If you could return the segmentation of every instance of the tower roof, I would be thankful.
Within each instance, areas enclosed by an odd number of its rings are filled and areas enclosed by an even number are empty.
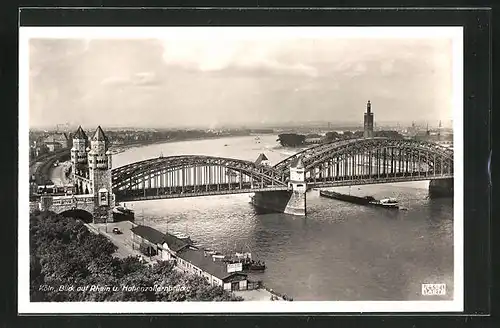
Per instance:
[[[261,153],[258,157],[256,161],[254,162],[257,164],[259,164],[263,162],[264,161],[268,161],[268,159],[265,154]]]
[[[92,138],[93,141],[108,141],[107,137],[105,136],[104,132],[100,126],[98,126],[94,135]]]
[[[73,139],[87,140],[88,138],[81,126],[79,126],[76,132],[73,136]]]
[[[296,158],[292,161],[291,166],[292,167],[299,169],[303,169],[304,168],[304,164],[302,158],[303,157],[298,157]]]

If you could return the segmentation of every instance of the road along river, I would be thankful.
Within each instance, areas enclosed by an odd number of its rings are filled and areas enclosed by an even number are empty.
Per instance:
[[[453,199],[428,199],[428,181],[393,184],[357,186],[351,188],[351,194],[371,195],[377,198],[395,197],[409,210],[405,211],[393,211],[381,208],[371,208],[320,197],[318,190],[311,190],[307,195],[308,217],[296,217],[283,214],[258,214],[249,202],[249,194],[230,195],[135,202],[125,204],[136,212],[136,219],[161,231],[188,233],[193,239],[208,247],[222,251],[251,251],[254,258],[265,261],[268,269],[263,273],[255,274],[255,279],[261,279],[268,287],[291,296],[296,300],[354,301],[399,300],[438,300],[421,296],[421,283],[447,283],[447,295],[438,299],[452,299],[453,287]],[[113,166],[118,167],[126,164],[159,156],[182,155],[204,155],[229,157],[254,161],[263,152],[273,165],[297,151],[280,147],[276,142],[276,136],[261,136],[259,141],[252,137],[238,137],[157,144],[129,149],[113,156]],[[334,188],[347,193],[349,187]]]

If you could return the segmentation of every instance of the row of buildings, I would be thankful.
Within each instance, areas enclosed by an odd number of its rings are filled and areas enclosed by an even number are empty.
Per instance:
[[[52,133],[48,135],[44,134],[36,136],[31,140],[30,145],[30,156],[33,158],[40,156],[47,153],[52,153],[62,149],[72,147],[72,134],[63,132],[64,133]]]
[[[220,286],[229,291],[255,289],[259,287],[258,283],[249,281],[247,274],[242,272],[242,263],[227,263],[222,261],[220,257],[209,251],[201,249],[195,245],[189,237],[180,237],[167,233],[163,233],[148,226],[138,225],[131,229],[132,246],[145,254],[151,255],[160,260],[167,261],[173,261],[177,269],[185,273],[200,276],[206,279],[209,284],[213,286]]]

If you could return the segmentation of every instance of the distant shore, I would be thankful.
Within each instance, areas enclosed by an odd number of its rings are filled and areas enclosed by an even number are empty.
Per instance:
[[[263,133],[259,134],[237,135],[224,135],[208,136],[188,138],[181,138],[183,139],[175,138],[163,140],[154,140],[156,141],[146,140],[140,141],[119,145],[112,145],[111,147],[113,154],[118,154],[130,149],[142,147],[157,144],[171,143],[175,142],[194,141],[200,140],[219,139],[227,138],[244,137],[250,137],[258,135],[269,135],[272,133]]]

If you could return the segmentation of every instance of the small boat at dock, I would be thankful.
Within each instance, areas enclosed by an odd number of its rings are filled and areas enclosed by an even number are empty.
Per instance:
[[[217,251],[205,247],[204,252],[205,256],[211,256],[215,260],[221,261],[227,264],[231,264],[242,263],[242,272],[259,271],[264,271],[266,268],[265,262],[261,261],[253,260],[251,254],[252,253],[240,253],[236,252],[235,254],[229,255],[225,255]]]

